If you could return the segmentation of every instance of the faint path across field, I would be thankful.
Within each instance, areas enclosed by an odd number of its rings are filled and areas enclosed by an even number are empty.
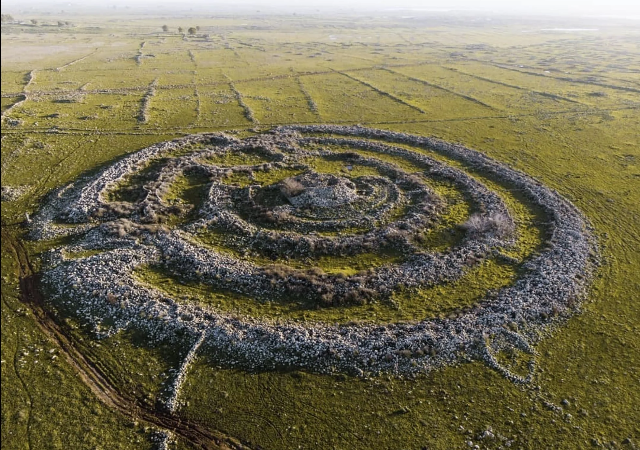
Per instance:
[[[192,444],[195,448],[210,449],[245,449],[249,448],[220,432],[212,431],[196,423],[179,417],[172,412],[156,408],[151,408],[139,399],[120,392],[98,366],[83,354],[72,338],[67,335],[64,329],[44,306],[44,299],[38,288],[38,277],[30,261],[28,252],[19,238],[15,237],[15,232],[3,223],[1,237],[19,264],[20,272],[20,300],[31,309],[38,326],[58,347],[67,360],[77,372],[81,379],[102,402],[109,407],[132,419],[140,419],[162,429],[168,430]]]

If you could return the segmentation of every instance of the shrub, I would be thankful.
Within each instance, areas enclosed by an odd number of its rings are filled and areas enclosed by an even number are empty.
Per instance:
[[[287,178],[280,183],[280,189],[283,195],[287,197],[294,197],[301,194],[305,189],[304,185],[302,185],[299,181],[294,178]]]
[[[513,232],[513,225],[510,219],[507,216],[497,213],[489,216],[485,216],[480,214],[472,214],[469,218],[462,226],[463,229],[472,236],[477,236],[481,234],[488,233],[500,237],[505,236]]]

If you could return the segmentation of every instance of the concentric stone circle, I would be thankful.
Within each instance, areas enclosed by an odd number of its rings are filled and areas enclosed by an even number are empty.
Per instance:
[[[51,253],[42,279],[53,301],[64,305],[101,337],[132,327],[145,329],[152,339],[184,339],[184,335],[205,336],[203,344],[214,350],[220,364],[249,370],[300,369],[323,373],[341,372],[358,375],[383,373],[413,374],[462,360],[482,359],[518,382],[527,379],[502,367],[493,355],[492,339],[532,353],[532,345],[554,324],[576,312],[586,291],[598,252],[586,220],[568,200],[528,176],[471,149],[430,138],[368,128],[319,125],[282,127],[242,140],[222,134],[200,134],[153,145],[121,159],[94,176],[81,179],[52,194],[32,221],[31,234],[36,240],[75,234],[74,242]],[[513,243],[514,221],[500,196],[461,169],[426,155],[435,152],[489,175],[522,192],[534,204],[544,210],[549,219],[547,247],[524,263],[526,272],[511,285],[492,293],[470,310],[446,319],[416,319],[415,323],[347,324],[276,322],[256,317],[241,317],[180,301],[138,281],[132,274],[137,267],[157,263],[181,278],[250,295],[260,301],[294,295],[312,298],[327,307],[386,300],[397,287],[424,287],[460,278],[472,261],[479,261]],[[221,229],[234,237],[230,245],[277,256],[313,257],[337,254],[357,255],[387,244],[405,253],[403,260],[348,277],[295,271],[277,271],[199,244],[196,233],[212,228]],[[479,209],[462,243],[441,253],[419,247],[412,237],[438,221],[445,201],[427,183],[430,176],[453,182]],[[191,221],[168,228],[156,222],[168,214],[184,215],[183,206],[166,201],[166,189],[182,175],[192,173],[205,178],[209,184],[207,197],[198,210],[190,212]],[[144,182],[142,194],[132,202],[113,201],[108,195],[118,184],[155,164],[154,177]],[[426,168],[419,177],[381,159],[357,152],[398,156]],[[311,157],[338,160],[346,169],[340,174],[320,174],[307,163]],[[265,158],[251,165],[226,165],[214,162],[225,156],[256,152]],[[274,171],[290,175],[269,186],[251,182],[260,174]],[[355,162],[376,174],[352,175],[349,168]],[[93,255],[70,259],[67,254],[90,250],[101,250]],[[241,176],[250,180],[243,185],[225,182]]]

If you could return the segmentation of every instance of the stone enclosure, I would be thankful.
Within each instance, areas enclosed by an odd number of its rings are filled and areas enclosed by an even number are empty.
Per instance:
[[[123,158],[93,176],[83,178],[51,195],[30,225],[33,239],[73,236],[71,243],[49,253],[43,281],[54,302],[68,309],[99,336],[108,336],[130,327],[143,328],[151,340],[177,339],[213,350],[221,365],[249,370],[301,369],[322,373],[340,372],[361,376],[388,373],[412,375],[464,360],[482,359],[515,382],[527,382],[527,375],[513,373],[496,359],[495,354],[508,346],[535,356],[533,345],[546,331],[577,311],[597,261],[597,248],[585,218],[569,201],[530,177],[471,149],[429,138],[359,127],[323,126],[285,126],[241,140],[226,134],[200,134],[157,144]],[[465,171],[467,166],[520,192],[547,216],[545,246],[522,262],[517,281],[487,295],[477,304],[449,317],[420,318],[408,323],[374,323],[340,324],[267,320],[258,315],[243,317],[172,297],[134,277],[136,268],[153,265],[179,279],[249,296],[259,303],[299,297],[322,308],[341,308],[389,300],[400,289],[417,289],[455,281],[488,258],[508,257],[501,252],[514,244],[517,233],[513,216],[500,195]],[[448,202],[428,181],[437,179],[453,185],[473,207],[473,214],[460,226],[465,236],[455,245],[442,251],[422,246],[419,236],[440,223]],[[325,273],[312,263],[321,257],[356,256],[389,248],[401,255],[399,260],[350,275]],[[191,204],[172,197],[172,188],[185,177],[197,177],[205,188],[201,201]],[[201,244],[198,235],[210,232],[220,237],[228,251]],[[343,167],[335,173],[319,172],[310,161],[318,160]],[[408,171],[383,156],[403,159],[420,171]],[[286,266],[290,258],[309,262],[305,269]],[[461,162],[453,166],[429,153]],[[365,172],[354,174],[355,164]]]

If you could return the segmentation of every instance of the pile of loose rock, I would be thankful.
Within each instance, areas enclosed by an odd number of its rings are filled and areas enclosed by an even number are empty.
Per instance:
[[[103,337],[131,327],[144,328],[152,339],[176,339],[186,333],[200,338],[202,346],[215,349],[221,364],[248,369],[300,368],[324,373],[338,371],[359,375],[386,372],[410,375],[464,359],[482,359],[515,381],[526,379],[503,368],[494,355],[505,342],[527,352],[545,329],[576,311],[595,262],[596,247],[584,218],[570,202],[531,178],[468,148],[428,138],[359,127],[317,126],[291,126],[242,140],[219,134],[203,134],[158,144],[123,158],[94,177],[80,180],[52,195],[32,221],[32,236],[39,239],[76,233],[76,242],[52,253],[43,278],[54,300],[65,306]],[[460,278],[466,270],[514,242],[514,223],[501,197],[464,171],[425,155],[432,150],[503,182],[523,193],[531,203],[543,209],[548,217],[548,246],[525,262],[522,275],[514,284],[492,293],[474,307],[451,318],[420,320],[410,324],[362,325],[336,325],[313,323],[273,322],[256,317],[239,317],[174,299],[134,278],[133,271],[142,265],[156,265],[176,277],[248,295],[261,302],[297,296],[326,307],[386,300],[400,287],[419,288]],[[387,247],[401,251],[401,261],[347,276],[261,265],[250,260],[200,244],[197,235],[204,230],[222,231],[230,248],[282,258],[316,258],[326,255],[357,255]],[[416,243],[416,236],[438,224],[447,204],[428,183],[430,177],[455,185],[474,204],[475,216],[468,224],[466,237],[457,245],[443,252],[430,251]],[[208,195],[191,222],[170,228],[157,223],[165,215],[180,212],[164,196],[179,175],[196,172],[210,179]],[[153,180],[144,184],[140,201],[115,207],[107,194],[153,162],[165,162]],[[234,175],[278,171],[300,173],[274,183],[241,185],[228,182]],[[269,160],[258,164],[227,167],[214,163],[216,156],[257,150]],[[311,159],[331,157],[343,162],[346,169],[338,174],[317,173],[308,163]],[[408,173],[374,154],[400,157],[425,170]],[[355,164],[373,169],[380,175],[351,176],[348,168]],[[102,251],[92,256],[68,260],[64,255],[90,249]]]

